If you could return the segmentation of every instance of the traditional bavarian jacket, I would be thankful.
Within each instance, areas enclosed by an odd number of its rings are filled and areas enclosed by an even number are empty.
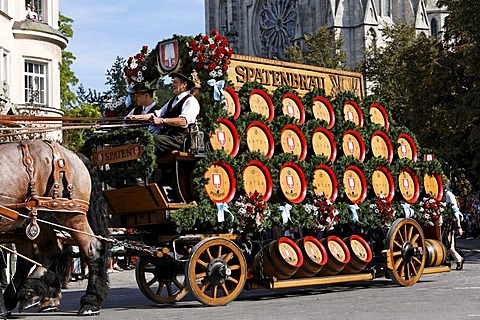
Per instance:
[[[162,125],[156,126],[156,130],[152,133],[156,134],[179,135],[183,134],[188,133],[188,126],[194,123],[198,114],[200,110],[200,106],[196,98],[187,92],[183,92],[176,97],[169,100],[161,109],[154,112],[155,116],[163,118],[170,118],[183,117],[187,120],[187,125],[183,127],[175,126]]]

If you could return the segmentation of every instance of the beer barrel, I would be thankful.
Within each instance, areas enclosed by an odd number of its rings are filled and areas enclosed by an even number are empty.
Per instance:
[[[246,140],[247,146],[250,151],[257,151],[264,155],[268,158],[272,157],[274,153],[274,142],[272,134],[270,130],[266,125],[259,121],[254,121],[247,126],[246,133]]]
[[[318,128],[313,131],[312,137],[312,145],[313,151],[315,155],[322,155],[327,157],[329,161],[333,162],[336,158],[337,154],[337,149],[334,136],[327,128]]]
[[[224,90],[224,94],[225,100],[224,98],[225,107],[224,107],[227,111],[230,117],[234,119],[238,118],[240,114],[240,102],[238,96],[235,91],[231,87],[227,86]]]
[[[251,91],[249,98],[249,106],[251,111],[257,113],[261,114],[267,118],[268,122],[272,121],[274,117],[274,108],[273,103],[271,99],[268,94],[263,91],[259,89],[255,89]]]
[[[438,201],[441,201],[443,196],[443,182],[441,177],[440,174],[434,173],[436,174],[430,174],[426,173],[424,177],[424,187],[425,193],[426,195],[430,195],[435,199]]]
[[[360,108],[356,102],[352,100],[346,100],[343,107],[343,112],[345,121],[350,121],[355,123],[358,127],[362,128],[364,124],[364,121],[363,114]]]
[[[327,199],[333,202],[335,201],[338,195],[338,182],[335,174],[333,170],[328,166],[324,164],[320,164],[313,172],[313,182],[312,182],[315,194],[323,193]]]
[[[303,238],[296,241],[302,253],[304,260],[302,264],[297,271],[293,276],[294,278],[311,277],[318,273],[323,266],[327,263],[327,254],[325,249],[319,240],[311,236],[308,236]]]
[[[287,162],[280,168],[279,175],[280,187],[282,194],[287,201],[293,203],[301,203],[305,198],[307,191],[307,185],[305,175],[301,168],[296,164],[292,162]]]
[[[264,201],[268,201],[272,194],[272,180],[270,172],[268,168],[260,161],[256,160],[251,160],[245,167],[242,173],[243,180],[244,184],[244,189],[247,195],[253,194],[257,192],[261,194]]]
[[[372,187],[374,192],[376,196],[384,196],[386,201],[392,201],[395,193],[395,185],[394,180],[392,175],[388,169],[382,166],[377,166],[372,173]]]
[[[340,273],[350,260],[350,254],[349,250],[343,240],[335,236],[328,236],[330,237],[324,238],[319,242],[326,248],[327,254],[327,262],[317,274],[318,276],[333,275]]]
[[[361,237],[357,235],[352,235],[344,239],[343,240],[350,252],[351,259],[350,260],[340,273],[343,274],[351,274],[358,273],[365,268],[372,259],[372,252],[367,242]]]
[[[399,185],[399,189],[402,196],[408,203],[414,203],[418,200],[419,196],[419,184],[417,175],[415,173],[411,168],[405,167],[400,170],[398,181]]]
[[[303,263],[303,256],[301,251],[297,244],[292,240],[283,236],[282,238],[271,242],[263,247],[256,255],[252,264],[252,274],[258,277],[262,276],[267,277],[275,277],[280,280],[289,278],[296,273],[299,268]]]
[[[414,141],[412,137],[405,133],[401,133],[403,134],[400,134],[397,141],[398,141],[399,145],[397,152],[400,159],[406,158],[416,162],[417,158],[417,149]]]
[[[280,140],[282,149],[284,153],[292,153],[298,156],[299,160],[304,160],[307,154],[307,145],[305,137],[301,130],[295,125],[289,124],[282,129]]]
[[[282,103],[282,110],[284,115],[287,115],[297,119],[299,125],[303,124],[305,121],[305,111],[302,103],[299,98],[295,95],[291,93],[285,93],[281,99]]]
[[[387,135],[383,132],[379,130],[373,133],[371,139],[371,150],[374,157],[381,157],[387,159],[391,163],[393,159],[393,147],[391,142]]]
[[[353,156],[361,162],[365,161],[365,145],[362,137],[357,131],[353,130],[348,130],[343,134],[342,141],[342,145],[344,156]]]
[[[360,203],[364,201],[366,197],[367,193],[367,188],[366,179],[361,169],[354,165],[350,165],[345,171],[343,177],[343,182],[345,190],[345,193],[348,199],[353,203]]]
[[[326,98],[321,96],[318,96],[313,99],[312,110],[315,119],[325,120],[328,124],[328,129],[332,129],[335,124],[335,113],[332,107],[330,102]]]
[[[240,141],[238,133],[234,124],[227,119],[221,118],[216,121],[219,125],[211,136],[209,140],[213,150],[223,150],[227,153],[233,157],[235,157],[238,153],[240,145]]]
[[[372,103],[374,104],[371,104],[369,109],[370,117],[371,122],[377,124],[381,126],[387,131],[389,130],[389,126],[390,124],[388,115],[384,107],[381,105],[377,103]]]
[[[447,253],[446,248],[442,242],[437,240],[431,239],[425,239],[426,256],[425,263],[425,267],[433,267],[438,266],[442,264],[446,261]]]
[[[209,166],[204,175],[204,177],[209,180],[205,185],[205,190],[209,198],[215,203],[228,202],[232,200],[235,194],[236,186],[236,182],[235,175],[232,168],[225,162],[221,161],[215,161]]]

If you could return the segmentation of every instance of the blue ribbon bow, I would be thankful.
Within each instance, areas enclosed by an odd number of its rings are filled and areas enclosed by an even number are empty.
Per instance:
[[[218,101],[222,101],[224,98],[224,91],[225,81],[223,80],[216,81],[215,79],[211,79],[207,81],[207,84],[213,87],[214,90],[213,95],[214,96],[214,100]]]
[[[218,208],[217,217],[217,221],[220,222],[224,222],[225,220],[225,212],[231,213],[230,214],[232,222],[234,219],[233,215],[230,211],[227,204],[223,202],[221,203],[217,203],[217,210]]]
[[[352,221],[355,223],[359,221],[359,218],[357,212],[360,209],[358,205],[356,204],[352,204],[354,205],[349,205],[348,208],[351,212]]]
[[[403,209],[405,213],[405,217],[408,218],[410,218],[414,216],[414,211],[410,206],[410,204],[406,203],[404,203],[400,205]]]
[[[279,211],[280,209],[281,213],[283,224],[286,224],[290,218],[290,209],[293,207],[289,204],[284,205],[286,206],[279,206]]]

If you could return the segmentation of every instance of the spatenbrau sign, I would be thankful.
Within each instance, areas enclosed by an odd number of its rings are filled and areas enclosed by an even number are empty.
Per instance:
[[[259,82],[272,92],[278,87],[283,86],[289,86],[302,95],[316,88],[324,89],[327,94],[333,96],[342,91],[349,91],[353,92],[361,99],[364,95],[364,88],[363,77],[361,73],[352,72],[318,67],[275,60],[239,55],[233,55],[231,61],[230,70],[228,74],[228,79],[233,82],[235,90],[239,90],[245,82]]]

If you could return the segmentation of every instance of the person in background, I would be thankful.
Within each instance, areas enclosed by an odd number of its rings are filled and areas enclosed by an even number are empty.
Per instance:
[[[457,200],[455,196],[450,189],[450,182],[447,182],[445,186],[445,191],[446,203],[452,204],[452,209],[455,216],[454,226],[448,234],[447,236],[447,240],[449,244],[448,252],[450,253],[457,263],[456,270],[462,270],[464,263],[465,259],[456,251],[455,246],[455,235],[462,236],[463,232],[461,225],[461,221],[463,216],[459,208]]]

